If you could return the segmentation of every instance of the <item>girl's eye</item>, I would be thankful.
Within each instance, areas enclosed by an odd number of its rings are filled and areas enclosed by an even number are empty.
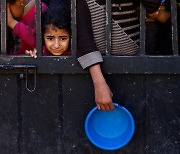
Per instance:
[[[67,40],[67,38],[61,38],[62,42],[63,41]]]
[[[53,37],[48,37],[45,39],[52,41],[53,39]]]

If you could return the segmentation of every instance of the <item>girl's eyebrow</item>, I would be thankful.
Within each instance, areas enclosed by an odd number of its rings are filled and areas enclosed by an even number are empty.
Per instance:
[[[45,34],[46,37],[54,37],[54,35],[49,34]],[[59,35],[59,37],[68,37],[68,35]]]
[[[59,36],[62,37],[69,37],[65,35],[66,36]]]
[[[44,36],[48,37],[54,37],[54,36],[50,34],[48,34]]]

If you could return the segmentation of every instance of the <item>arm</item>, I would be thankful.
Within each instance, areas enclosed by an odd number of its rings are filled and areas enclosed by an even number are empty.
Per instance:
[[[18,21],[14,19],[11,13],[9,6],[7,8],[7,24],[12,30],[18,22]]]
[[[101,54],[98,50],[94,41],[92,29],[91,24],[91,19],[89,10],[87,4],[85,0],[81,0],[77,1],[77,22],[78,32],[77,30],[78,38],[78,53],[77,51],[78,60],[83,68],[83,69],[88,68],[90,72],[93,82],[95,93],[95,101],[97,105],[98,109],[107,110],[113,109],[114,107],[113,103],[112,102],[112,93],[110,89],[105,80],[101,70],[100,65],[99,63],[103,61],[102,58]]]
[[[105,110],[109,110],[114,109],[114,106],[112,101],[112,97],[113,95],[110,89],[105,80],[103,75],[99,64],[97,64],[95,65],[90,67],[89,70],[92,78],[95,91],[95,101],[97,105],[98,109]]]

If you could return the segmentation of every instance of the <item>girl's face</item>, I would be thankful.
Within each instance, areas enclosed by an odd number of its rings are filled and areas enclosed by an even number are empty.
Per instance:
[[[45,31],[44,35],[44,39],[46,47],[51,54],[56,56],[60,56],[61,55],[68,50],[70,40],[70,36],[66,29],[60,29],[55,27],[51,25],[50,26],[49,25]]]
[[[16,0],[15,3],[11,3],[13,4],[9,3],[9,7],[12,15],[16,20],[21,20],[23,16],[24,12],[25,2],[25,0]]]

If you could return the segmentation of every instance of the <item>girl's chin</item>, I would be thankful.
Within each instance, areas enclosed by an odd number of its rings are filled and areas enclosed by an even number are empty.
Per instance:
[[[51,52],[51,54],[55,56],[59,56],[63,54],[65,52]]]

